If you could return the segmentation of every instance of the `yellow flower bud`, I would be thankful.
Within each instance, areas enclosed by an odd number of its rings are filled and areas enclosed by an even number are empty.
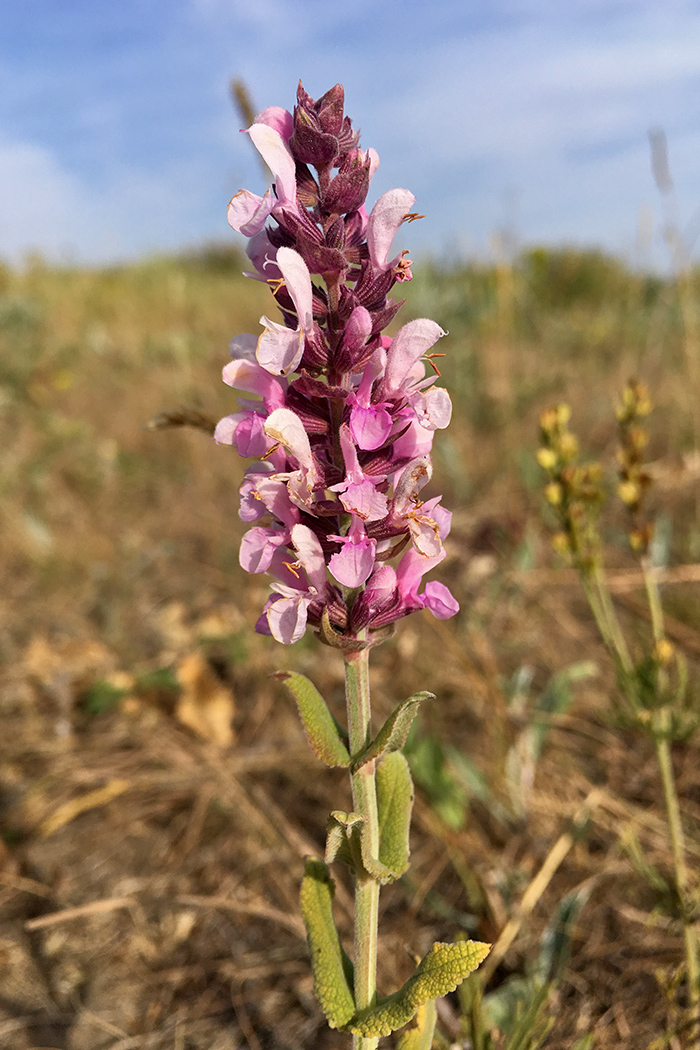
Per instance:
[[[668,666],[673,658],[675,652],[673,644],[667,638],[662,638],[655,644],[653,654],[655,660],[664,667]]]
[[[557,506],[561,503],[563,494],[562,486],[555,482],[551,482],[544,488],[544,494],[547,501],[553,506]]]
[[[570,546],[568,536],[563,532],[557,532],[552,538],[551,543],[555,551],[562,556],[568,556],[570,552]]]
[[[557,460],[556,454],[552,449],[541,447],[536,454],[537,461],[542,468],[546,470],[551,470],[556,466]]]
[[[576,436],[569,432],[565,432],[561,437],[559,444],[559,450],[562,457],[567,460],[573,460],[576,456],[578,452],[578,442]]]
[[[645,531],[636,529],[629,534],[629,540],[631,548],[635,551],[645,551],[648,545],[648,538]]]
[[[541,413],[539,421],[540,426],[543,432],[548,434],[555,429],[557,422],[557,415],[555,409],[548,409]]]
[[[567,403],[562,403],[556,407],[556,416],[557,422],[561,427],[565,427],[570,420],[572,412],[571,408]]]
[[[636,481],[630,479],[621,482],[618,486],[618,494],[623,503],[629,506],[636,504],[639,501],[641,494],[640,488]]]

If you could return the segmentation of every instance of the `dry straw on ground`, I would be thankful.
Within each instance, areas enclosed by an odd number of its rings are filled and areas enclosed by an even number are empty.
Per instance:
[[[342,697],[342,667],[311,640],[286,651],[250,631],[265,588],[239,573],[236,458],[197,429],[148,430],[147,420],[176,410],[216,417],[231,410],[231,394],[218,381],[230,333],[255,329],[266,290],[238,279],[238,260],[214,253],[102,272],[51,270],[38,263],[0,277],[1,512],[4,524],[0,585],[2,847],[0,851],[0,1046],[9,1050],[54,1047],[64,1050],[272,1050],[337,1047],[314,1003],[297,895],[304,855],[321,849],[326,816],[342,787],[314,763],[289,702],[267,675],[281,666],[302,670],[335,702]],[[417,617],[376,653],[372,673],[379,718],[404,696],[428,685],[440,698],[422,715],[423,753],[411,874],[383,895],[382,990],[404,978],[430,941],[463,930],[499,944],[491,988],[525,972],[563,899],[577,890],[586,901],[571,935],[571,957],[552,1005],[557,1017],[546,1047],[568,1050],[589,1030],[599,1048],[644,1048],[675,1024],[672,997],[661,993],[682,960],[682,933],[635,862],[642,854],[664,876],[671,866],[661,793],[650,743],[611,720],[612,674],[577,586],[551,555],[543,526],[534,455],[538,412],[554,399],[569,398],[595,455],[609,454],[615,435],[610,403],[622,380],[634,373],[648,380],[659,406],[652,420],[658,521],[670,536],[665,592],[675,639],[693,665],[700,658],[694,460],[686,394],[683,347],[672,286],[628,274],[615,263],[571,254],[530,256],[504,276],[474,267],[445,274],[419,265],[409,309],[436,317],[452,331],[443,373],[457,405],[452,437],[436,465],[449,503],[458,507],[445,574],[462,602],[462,615],[446,624]],[[574,684],[568,708],[539,717],[548,730],[543,751],[514,787],[512,755],[526,756],[534,702],[558,671],[592,660],[596,671]],[[697,743],[687,743],[673,753],[694,866],[700,853],[700,778]],[[640,585],[610,523],[615,600],[632,633],[646,630]],[[443,1036],[465,1047],[455,997],[440,1008]],[[341,880],[337,896],[340,927],[348,932],[350,894]]]

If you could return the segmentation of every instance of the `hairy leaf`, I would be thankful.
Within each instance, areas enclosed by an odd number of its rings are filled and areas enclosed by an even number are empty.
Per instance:
[[[350,965],[340,943],[332,913],[333,881],[325,864],[320,860],[311,858],[306,861],[300,896],[301,912],[306,928],[311,955],[315,994],[331,1028],[340,1028],[350,1021],[355,1011],[355,1004],[349,981]]]
[[[419,1008],[414,1018],[412,1027],[403,1034],[398,1044],[398,1050],[431,1050],[437,1018],[436,1000],[430,1000]]]
[[[353,839],[355,835],[361,835],[366,820],[361,814],[336,810],[331,812],[327,824],[327,836],[325,856],[325,861],[328,865],[337,859],[342,861],[352,868],[356,867],[356,853],[353,849]]]
[[[380,841],[378,860],[397,878],[406,871],[409,865],[409,835],[413,796],[413,786],[408,763],[401,752],[395,751],[385,756],[377,771],[376,783]]]
[[[383,884],[393,881],[398,876],[371,854],[365,819],[361,814],[332,811],[327,826],[327,839],[325,859],[326,863],[331,863],[336,859],[345,862],[358,876],[367,875]]]
[[[491,946],[482,942],[463,941],[453,944],[435,943],[420,963],[413,975],[400,990],[352,1018],[345,1028],[354,1034],[368,1038],[385,1036],[407,1024],[421,1006],[454,990],[486,958]]]
[[[425,691],[421,691],[413,695],[401,703],[389,717],[380,730],[375,739],[353,762],[353,772],[366,763],[382,756],[402,749],[406,741],[411,725],[421,703],[435,698],[435,694]]]
[[[312,748],[317,757],[329,767],[347,767],[350,763],[350,756],[346,746],[347,734],[330,712],[323,698],[311,681],[299,673],[282,671],[270,676],[286,685],[294,695],[306,733]]]

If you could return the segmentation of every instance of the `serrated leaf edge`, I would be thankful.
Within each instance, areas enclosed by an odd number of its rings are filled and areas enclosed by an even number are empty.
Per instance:
[[[345,1025],[344,1030],[366,1038],[385,1037],[409,1022],[420,1007],[430,1000],[440,998],[452,991],[472,972],[477,968],[490,951],[492,945],[481,942],[463,941],[452,944],[437,941],[420,962],[415,972],[398,991],[380,1001],[374,1006],[357,1014]]]

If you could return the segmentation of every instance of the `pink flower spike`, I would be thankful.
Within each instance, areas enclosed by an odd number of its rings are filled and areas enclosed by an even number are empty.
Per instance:
[[[295,162],[288,145],[284,140],[280,132],[267,124],[261,123],[254,123],[248,130],[251,139],[273,174],[275,182],[275,189],[279,203],[291,206],[296,210],[297,206],[296,197],[296,189]]]
[[[405,189],[392,189],[381,196],[375,204],[369,216],[367,228],[367,243],[372,264],[376,269],[384,271],[392,264],[387,261],[393,240],[416,198],[411,192]]]
[[[366,582],[373,570],[377,543],[376,540],[368,538],[363,524],[360,519],[354,516],[352,520],[348,535],[344,537],[336,536],[328,537],[342,543],[342,550],[330,556],[329,569],[336,580],[343,585],[352,588],[360,587]]]

